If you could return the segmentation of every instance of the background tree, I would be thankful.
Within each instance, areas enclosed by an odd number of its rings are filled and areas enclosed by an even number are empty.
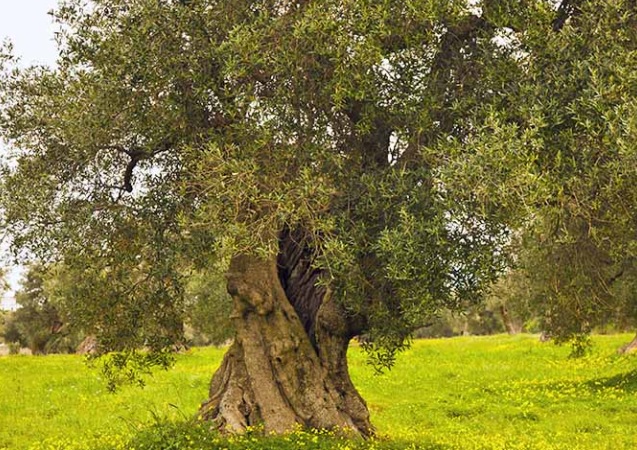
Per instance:
[[[534,321],[537,321],[538,315],[531,306],[530,295],[531,295],[528,278],[523,270],[518,269],[512,269],[498,279],[491,288],[487,302],[489,309],[495,313],[501,320],[505,331],[510,334],[516,334],[522,331],[538,331],[534,329]]]
[[[507,194],[535,180],[538,155],[554,143],[533,138],[544,114],[531,106],[537,101],[535,83],[536,52],[554,53],[552,37],[580,12],[566,0],[557,11],[547,2],[384,1],[218,1],[98,0],[85,7],[80,0],[63,1],[56,15],[65,26],[60,36],[61,54],[56,69],[5,70],[2,80],[2,136],[17,149],[2,176],[3,219],[16,244],[43,258],[62,260],[74,276],[78,316],[99,338],[103,351],[144,346],[157,351],[182,337],[185,266],[203,270],[220,261],[228,261],[227,288],[233,299],[234,342],[211,384],[209,397],[199,415],[232,432],[263,422],[266,431],[284,431],[298,423],[314,427],[344,427],[364,436],[372,432],[367,408],[348,377],[346,355],[348,342],[354,335],[365,335],[364,346],[377,364],[389,367],[413,330],[444,308],[457,308],[479,301],[485,287],[504,269],[509,230],[518,226],[524,209],[513,195],[493,195],[494,184]]]
[[[554,150],[554,155],[539,162],[551,176],[551,183],[558,187],[550,193],[553,202],[546,202],[537,218],[539,223],[534,229],[541,248],[534,253],[546,270],[534,271],[537,281],[550,288],[545,291],[547,319],[552,335],[561,340],[587,332],[615,317],[618,323],[635,323],[636,290],[631,278],[635,270],[635,246],[637,219],[633,206],[637,197],[637,175],[634,164],[635,157],[637,78],[634,72],[637,43],[637,19],[634,2],[616,2],[600,8],[598,4],[585,2],[577,6],[577,14],[545,48],[534,72],[538,82],[535,94],[547,99],[537,106],[546,122],[540,135]]]
[[[19,308],[9,316],[3,333],[5,341],[17,343],[24,347],[28,347],[33,354],[60,353],[58,352],[73,353],[79,341],[79,337],[70,330],[68,319],[52,300],[46,286],[47,270],[40,265],[32,265],[27,270],[14,297]]]
[[[492,123],[472,137],[468,144],[475,146],[477,158],[467,160],[467,164],[483,168],[471,176],[489,178],[488,170],[494,168],[501,175],[500,190],[485,189],[484,193],[506,196],[528,207],[527,220],[519,233],[525,236],[520,263],[533,288],[537,307],[550,334],[559,341],[579,340],[593,329],[614,317],[621,323],[634,322],[635,294],[632,278],[635,268],[636,219],[634,206],[637,194],[635,156],[637,79],[634,71],[637,34],[634,2],[564,1],[553,24],[555,32],[541,35],[530,32],[524,38],[523,51],[529,56],[522,81],[518,88],[509,92],[509,102],[516,107],[503,114],[503,110],[494,113]],[[518,172],[509,157],[507,166],[493,166],[499,143],[505,143],[508,152],[521,154]]]

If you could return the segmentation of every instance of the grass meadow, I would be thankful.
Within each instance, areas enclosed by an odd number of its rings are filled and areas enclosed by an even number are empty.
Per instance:
[[[206,394],[210,376],[221,360],[224,349],[195,348],[179,356],[174,368],[156,373],[148,379],[146,387],[125,386],[115,393],[109,393],[98,372],[87,367],[80,356],[55,355],[43,357],[9,356],[0,358],[0,449],[76,450],[83,449],[136,449],[141,450],[188,449],[291,448],[390,449],[414,448],[431,449],[637,449],[637,356],[618,356],[615,349],[631,339],[631,335],[595,336],[592,354],[583,358],[571,359],[567,348],[539,342],[537,335],[499,336],[417,340],[410,350],[400,356],[394,370],[378,376],[366,363],[364,354],[355,346],[351,348],[349,358],[352,377],[368,404],[379,435],[375,441],[349,442],[329,435],[298,432],[283,437],[263,439],[253,435],[227,439],[189,422]]]

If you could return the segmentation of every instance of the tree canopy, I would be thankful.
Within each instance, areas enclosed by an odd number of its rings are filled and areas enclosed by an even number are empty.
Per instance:
[[[502,73],[520,71],[513,50],[495,42],[499,29],[462,2],[312,2],[100,1],[89,4],[65,2],[55,15],[65,26],[60,38],[61,54],[56,69],[33,68],[20,72],[5,71],[3,82],[3,135],[16,149],[3,177],[5,223],[13,232],[16,246],[84,268],[81,279],[100,301],[85,305],[90,317],[106,319],[118,328],[134,322],[138,330],[166,328],[169,315],[179,313],[182,291],[177,268],[192,263],[211,264],[211,259],[239,252],[272,252],[281,230],[304,233],[316,255],[314,263],[324,268],[327,282],[350,311],[369,321],[368,335],[387,350],[399,345],[412,327],[442,306],[452,306],[473,297],[495,275],[506,230],[486,209],[474,208],[469,197],[441,179],[441,167],[450,167],[459,155],[448,157],[447,142],[461,142],[501,98]]]

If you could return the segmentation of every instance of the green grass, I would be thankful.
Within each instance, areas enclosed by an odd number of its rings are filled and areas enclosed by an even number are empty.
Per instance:
[[[417,341],[410,350],[399,358],[396,367],[389,373],[376,376],[357,347],[350,350],[350,369],[355,383],[367,401],[380,437],[378,442],[349,444],[334,438],[301,433],[275,440],[262,440],[251,436],[232,441],[220,440],[202,427],[194,429],[183,423],[195,414],[198,405],[205,397],[210,376],[220,361],[223,351],[215,348],[197,349],[179,357],[174,369],[154,374],[143,390],[129,385],[114,394],[108,393],[98,373],[87,368],[79,356],[16,357],[0,357],[0,449],[41,449],[88,448],[111,445],[124,449],[134,445],[144,449],[176,448],[347,448],[402,448],[406,447],[448,449],[630,449],[637,448],[637,356],[618,356],[615,349],[631,339],[631,335],[597,336],[592,355],[579,359],[568,359],[569,349],[539,342],[535,335],[460,338]],[[218,442],[213,446],[203,447],[210,441]]]

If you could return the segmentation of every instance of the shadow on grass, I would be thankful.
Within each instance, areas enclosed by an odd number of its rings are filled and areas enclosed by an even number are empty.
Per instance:
[[[637,393],[637,369],[607,377],[602,377],[594,378],[584,381],[560,381],[543,383],[541,387],[546,391],[560,392],[566,390],[574,389],[580,392],[587,391],[594,394],[601,393],[610,389],[617,389],[622,391],[627,394]]]
[[[593,378],[586,380],[579,381],[571,380],[549,380],[542,382],[533,382],[522,386],[527,389],[531,388],[540,396],[551,393],[550,398],[554,399],[560,397],[559,393],[565,393],[569,396],[576,396],[587,393],[595,395],[602,394],[609,391],[617,391],[624,395],[631,395],[637,393],[637,369],[636,369],[610,376]],[[486,395],[497,395],[497,391],[485,390]],[[508,389],[515,393],[516,388]]]
[[[617,388],[629,393],[633,393],[637,392],[637,370],[633,370],[628,372],[622,373],[609,377],[604,377],[593,379],[583,383],[583,386],[594,392],[602,391],[611,388]]]

